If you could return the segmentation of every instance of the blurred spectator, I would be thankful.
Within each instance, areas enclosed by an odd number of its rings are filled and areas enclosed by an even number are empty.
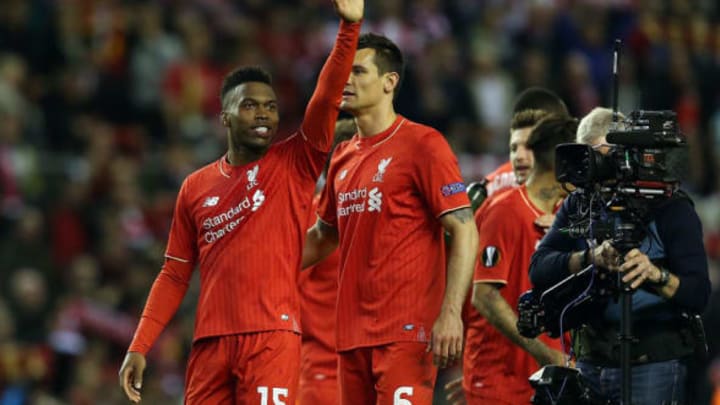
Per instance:
[[[208,120],[212,119],[216,120],[220,110],[220,102],[216,95],[222,81],[223,73],[212,58],[213,49],[212,45],[213,39],[209,23],[198,11],[187,10],[176,15],[176,23],[179,27],[182,34],[186,52],[183,58],[174,63],[169,64],[163,74],[164,78],[163,88],[163,110],[165,114],[165,123],[171,137],[180,137],[188,141],[199,142],[208,132]]]
[[[27,267],[32,268],[34,272],[39,273],[39,280],[43,282],[54,282],[58,278],[51,260],[51,256],[46,235],[46,225],[43,212],[34,208],[26,208],[22,212],[12,228],[12,232],[3,239],[0,245],[0,292],[7,294],[13,293],[11,280],[15,275],[15,271],[20,268]]]
[[[40,343],[45,341],[48,329],[48,321],[52,303],[49,294],[47,282],[40,272],[32,268],[21,268],[11,271],[12,276],[8,284],[10,301],[10,307],[13,312],[15,323],[15,335],[21,342]]]
[[[163,76],[168,66],[176,62],[183,55],[183,45],[179,38],[165,30],[163,10],[159,4],[155,3],[139,4],[135,12],[139,18],[136,29],[137,41],[130,56],[132,93],[131,97],[133,104],[140,119],[147,123],[149,133],[155,138],[165,136],[165,128],[161,108]]]
[[[17,216],[28,199],[36,198],[42,186],[42,179],[39,175],[37,150],[30,145],[30,136],[34,134],[34,144],[42,141],[38,138],[37,127],[39,118],[38,113],[25,97],[22,91],[26,73],[26,67],[22,58],[12,54],[0,54],[0,215],[11,217]]]

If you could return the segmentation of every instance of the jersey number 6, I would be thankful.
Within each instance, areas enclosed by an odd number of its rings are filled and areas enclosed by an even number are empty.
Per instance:
[[[413,395],[413,387],[409,386],[401,386],[395,390],[393,397],[393,405],[412,405],[412,402],[408,399],[400,397],[406,395],[409,397]]]

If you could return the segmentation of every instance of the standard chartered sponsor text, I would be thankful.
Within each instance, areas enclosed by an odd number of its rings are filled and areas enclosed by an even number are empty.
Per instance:
[[[343,203],[347,201],[352,201],[360,199],[365,199],[367,195],[367,188],[360,189],[355,189],[351,191],[347,192],[342,192],[338,194],[338,202]]]
[[[246,216],[241,214],[252,206],[249,197],[245,197],[241,202],[232,207],[225,212],[213,217],[206,218],[203,222],[203,228],[208,231],[204,233],[204,238],[207,243],[212,243],[223,237],[236,228],[236,227]]]
[[[381,200],[382,196],[377,187],[375,187],[368,192],[367,188],[363,188],[355,189],[351,191],[338,193],[337,213],[338,217],[346,216],[355,213],[361,213],[366,211],[368,202],[370,205],[369,211],[380,211]],[[368,201],[368,194],[370,198],[370,201]]]

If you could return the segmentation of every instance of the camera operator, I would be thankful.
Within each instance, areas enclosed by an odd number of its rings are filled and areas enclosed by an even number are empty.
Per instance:
[[[564,231],[570,223],[570,218],[579,208],[579,195],[575,191],[567,198],[558,212],[554,223],[534,254],[530,266],[530,279],[537,289],[544,290],[591,264],[604,271],[623,273],[622,280],[635,290],[632,298],[633,342],[631,347],[632,383],[632,405],[684,404],[686,399],[685,390],[687,370],[685,361],[692,355],[697,338],[689,322],[684,321],[683,313],[699,313],[703,311],[710,293],[706,255],[704,250],[701,224],[690,200],[682,193],[650,208],[646,235],[637,248],[629,250],[623,257],[607,240],[590,249],[585,239],[573,239]],[[620,303],[610,300],[602,313],[597,316],[588,315],[587,324],[573,334],[577,365],[590,386],[611,400],[619,401],[621,390],[620,343],[618,339],[620,316]],[[580,122],[577,135],[578,142],[594,145],[600,153],[606,154],[612,146],[607,144],[605,139],[612,122],[612,110],[597,107]]]

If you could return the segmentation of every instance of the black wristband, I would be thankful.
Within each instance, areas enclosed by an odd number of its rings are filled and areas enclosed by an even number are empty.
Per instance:
[[[658,286],[663,287],[667,285],[670,280],[670,272],[666,269],[662,267],[659,267],[659,268],[661,275],[660,279],[655,283]]]

